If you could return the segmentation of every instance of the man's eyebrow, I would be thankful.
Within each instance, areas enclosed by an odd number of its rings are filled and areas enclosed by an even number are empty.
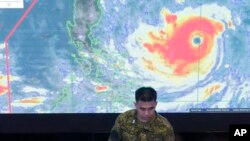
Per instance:
[[[141,109],[154,109],[156,107],[153,106],[151,107],[146,107],[148,108],[142,107],[139,108]]]

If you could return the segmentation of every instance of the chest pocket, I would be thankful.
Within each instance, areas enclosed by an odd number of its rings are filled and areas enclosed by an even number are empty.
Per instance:
[[[148,134],[147,138],[148,136],[148,141],[162,141],[163,139],[162,140],[162,135],[158,134],[150,134],[152,133]]]
[[[138,130],[132,126],[126,126],[128,127],[125,126],[123,127],[122,128],[122,140],[127,141],[138,141]]]

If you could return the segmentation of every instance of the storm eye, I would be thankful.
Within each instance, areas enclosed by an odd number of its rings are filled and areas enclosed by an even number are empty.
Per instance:
[[[201,38],[199,37],[195,37],[193,40],[194,43],[196,44],[200,44],[201,42]]]
[[[199,36],[195,36],[194,38],[193,36],[192,43],[194,47],[198,47],[202,44],[203,40],[202,37]]]

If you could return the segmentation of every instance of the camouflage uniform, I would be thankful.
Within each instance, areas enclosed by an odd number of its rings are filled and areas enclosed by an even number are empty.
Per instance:
[[[168,120],[162,116],[156,113],[156,114],[153,119],[148,122],[144,123],[137,120],[136,115],[136,110],[130,110],[126,112],[119,115],[116,120],[114,125],[111,131],[108,141],[174,141],[174,132],[172,127]]]

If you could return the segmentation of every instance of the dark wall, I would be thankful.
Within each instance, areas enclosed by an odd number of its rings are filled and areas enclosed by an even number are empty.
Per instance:
[[[27,133],[17,134],[11,133],[13,134],[0,134],[1,139],[5,138],[6,140],[11,141],[46,141],[50,140],[57,141],[107,141],[108,139],[109,134],[107,133],[46,133],[48,134],[42,133],[31,133],[33,134]],[[228,141],[228,139],[229,135],[227,133],[223,133],[219,132],[221,133],[176,133],[175,136],[176,141]]]
[[[0,133],[80,133],[108,133],[110,130],[118,114],[0,114],[0,120],[1,124],[0,129]],[[221,114],[211,113],[170,113],[161,115],[166,116],[173,126],[175,131],[178,132],[229,132],[229,126],[233,124],[250,124],[250,114],[246,113],[225,113]]]
[[[55,141],[67,141],[71,140],[76,141],[106,141],[108,138],[110,129],[111,129],[118,114],[0,114],[0,139],[4,138],[9,140],[22,141],[35,141],[46,140],[51,139]],[[250,124],[250,114],[244,113],[236,113],[238,114],[228,113],[219,114],[213,113],[172,113],[164,114],[160,113],[164,116],[170,121],[174,128],[176,137],[176,141],[227,141],[228,139],[229,126],[233,124]]]

